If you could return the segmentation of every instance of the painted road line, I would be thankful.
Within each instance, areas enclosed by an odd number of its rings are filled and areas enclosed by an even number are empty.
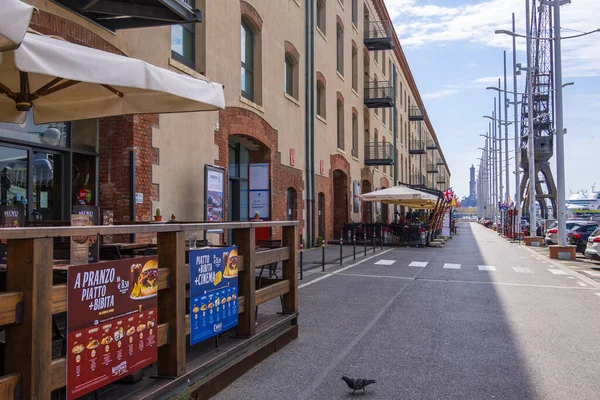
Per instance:
[[[388,266],[393,264],[397,261],[395,260],[380,260],[376,262],[375,265],[386,265]]]
[[[600,297],[600,293],[593,293],[596,295]]]
[[[571,276],[567,277],[570,279],[577,279],[575,277]]]
[[[391,251],[393,249],[389,249],[384,251],[377,254],[375,254],[367,258],[361,260],[355,263],[337,270],[332,272],[332,274],[337,274],[348,269],[367,261],[380,256]]]
[[[497,271],[496,267],[495,266],[485,265],[479,265],[478,268],[481,271]]]
[[[583,287],[587,287],[587,285],[585,283],[581,282],[577,282],[577,284]]]
[[[527,267],[513,267],[513,270],[518,273],[526,273],[530,274],[534,272],[529,268]]]
[[[309,282],[302,284],[298,286],[299,289],[303,288],[325,279],[331,276],[333,276],[333,274],[326,274]]]
[[[600,272],[596,271],[581,271],[588,275],[596,277],[600,277]]]
[[[409,266],[414,267],[418,267],[422,268],[427,266],[428,264],[428,262],[427,262],[414,261],[410,263]]]
[[[461,264],[445,263],[443,267],[445,269],[461,269]]]
[[[548,271],[555,275],[567,275],[567,272],[564,271],[559,269],[555,269],[549,268]]]

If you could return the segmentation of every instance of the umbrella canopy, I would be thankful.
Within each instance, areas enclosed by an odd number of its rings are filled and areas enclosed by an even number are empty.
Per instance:
[[[415,209],[435,209],[438,198],[437,196],[423,192],[403,186],[397,186],[395,187],[389,188],[371,192],[360,195],[360,199],[363,201],[372,202],[380,202],[388,204],[393,204],[405,206]]]
[[[18,0],[0,0],[0,31],[0,52],[3,51],[17,48],[23,39],[27,31],[30,22],[34,7]]]
[[[0,121],[22,123],[28,111],[33,109],[33,120],[37,124],[95,118],[118,115],[156,113],[167,113],[217,110],[225,106],[223,85],[190,77],[157,67],[140,60],[110,53],[74,44],[61,39],[29,32],[24,37],[20,47],[14,50],[0,53]]]

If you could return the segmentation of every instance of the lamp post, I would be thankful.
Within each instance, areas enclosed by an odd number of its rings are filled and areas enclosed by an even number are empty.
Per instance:
[[[517,213],[515,227],[515,233],[519,241],[520,240],[521,232],[521,216],[520,171],[519,167],[520,161],[519,129],[516,122],[518,117],[517,82],[516,55],[516,37],[512,36],[513,60],[513,94],[514,122],[515,120],[514,131],[515,139],[514,137],[515,155],[515,202]],[[515,14],[512,12],[512,29],[514,33],[516,31],[515,20]],[[507,95],[506,91],[504,95]]]
[[[535,180],[535,150],[534,145],[535,137],[533,129],[533,98],[532,89],[533,71],[531,41],[530,39],[526,39],[527,67],[527,86],[528,98],[527,102],[528,116],[528,126],[529,130],[528,147],[529,173],[529,188],[528,192],[529,200],[530,227],[529,232],[530,236],[536,236],[531,233],[536,231],[537,227],[536,220],[536,211],[535,207],[536,203]],[[531,32],[530,25],[530,1],[526,0],[526,30],[528,36]]]
[[[560,32],[561,26],[560,5],[570,3],[570,0],[555,0],[546,2],[546,4],[554,5],[554,51],[555,55],[554,59],[556,92],[555,93],[556,129],[557,193],[558,244],[560,246],[566,246],[566,212],[564,155],[563,116],[562,77],[561,43]]]

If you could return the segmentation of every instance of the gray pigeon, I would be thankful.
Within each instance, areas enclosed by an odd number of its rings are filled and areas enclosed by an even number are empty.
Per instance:
[[[346,383],[350,389],[354,389],[352,393],[355,393],[357,389],[358,390],[362,389],[364,393],[366,386],[376,383],[376,381],[371,379],[355,379],[344,376],[342,378]]]

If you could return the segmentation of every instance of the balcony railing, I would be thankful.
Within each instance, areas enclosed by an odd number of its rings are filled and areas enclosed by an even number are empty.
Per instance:
[[[427,164],[427,172],[433,174],[439,173],[437,164],[431,163],[432,164]]]
[[[391,21],[370,21],[365,24],[364,39],[364,43],[368,50],[372,51],[383,50],[390,50],[394,48],[393,38],[394,30]]]
[[[437,183],[440,184],[445,184],[446,182],[446,177],[442,175],[439,175],[437,179]]]
[[[442,166],[446,164],[445,163],[443,159],[442,158],[438,158],[437,163],[438,166]]]
[[[425,149],[424,142],[421,140],[411,140],[409,146],[409,154],[425,154]]]
[[[437,145],[435,141],[431,140],[428,140],[427,143],[426,148],[427,146],[427,150],[435,150],[437,149]]]
[[[418,175],[411,175],[410,178],[410,184],[416,186],[426,186],[426,181],[424,176],[420,175],[416,174]]]
[[[409,110],[409,120],[412,121],[420,121],[424,120],[424,115],[420,108],[416,106],[411,106]]]
[[[386,142],[379,142],[375,143],[369,143],[365,145],[365,158],[364,165],[394,165],[393,147],[392,143]]]
[[[393,86],[389,81],[379,80],[380,81],[369,80],[365,81],[364,92],[364,104],[370,108],[388,108],[394,106]]]

